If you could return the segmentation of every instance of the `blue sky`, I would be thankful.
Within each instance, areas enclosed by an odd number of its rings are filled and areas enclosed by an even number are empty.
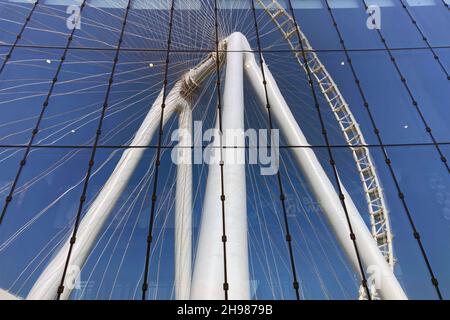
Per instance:
[[[82,16],[82,29],[75,32],[73,47],[90,49],[69,50],[35,143],[39,145],[65,146],[65,148],[33,148],[18,185],[19,193],[15,196],[0,230],[0,286],[24,297],[62,238],[71,230],[91,150],[76,147],[92,143],[108,81],[124,9],[88,8]],[[333,10],[378,127],[385,143],[398,179],[445,297],[450,296],[450,184],[448,175],[388,55],[375,31],[366,28],[366,15],[359,2],[359,7]],[[0,194],[3,199],[16,173],[23,149],[10,146],[27,143],[54,74],[69,32],[65,26],[66,6],[43,6],[38,8],[18,44],[42,46],[38,48],[17,47],[0,77],[0,184]],[[110,147],[98,149],[94,175],[88,187],[88,201],[92,200],[114,168],[122,151],[118,146],[127,144],[161,88],[168,15],[166,11],[131,9],[118,65],[100,145]],[[81,279],[88,288],[75,291],[73,297],[85,299],[124,299],[139,298],[145,254],[145,241],[150,204],[152,162],[156,151],[149,147],[136,173],[107,223],[107,227],[82,271]],[[358,283],[325,222],[319,205],[312,197],[288,150],[283,148],[281,173],[288,200],[289,221],[294,239],[294,252],[303,299],[351,299],[356,297]],[[450,82],[397,0],[392,7],[382,7],[382,32],[402,72],[444,154],[450,157],[450,111]],[[257,166],[249,165],[247,171],[250,265],[255,299],[294,299],[287,249],[285,244],[275,177],[261,177]],[[258,11],[265,58],[295,116],[327,172],[331,174],[320,126],[305,76],[275,29]],[[436,296],[380,148],[373,145],[370,149],[378,170],[390,212],[397,263],[395,271],[408,297],[433,300]],[[364,133],[368,144],[378,144],[371,124],[327,10],[317,9],[296,9],[296,16],[300,25],[345,97]],[[154,233],[156,239],[150,265],[150,299],[173,299],[173,187],[175,167],[170,161],[170,150],[163,155],[159,191],[161,195]],[[181,74],[205,56],[205,51],[214,49],[213,19],[210,0],[199,11],[175,10],[173,50],[168,80],[172,85]],[[434,5],[408,7],[448,72],[450,65],[450,12],[437,0]],[[341,178],[367,221],[367,209],[355,165],[347,148],[335,147],[333,151]],[[0,0],[0,42],[12,43],[30,9],[30,5]],[[221,34],[242,31],[256,50],[256,44],[251,11],[234,9],[221,12]],[[203,120],[205,129],[213,125],[216,106],[214,86],[210,78],[194,110],[194,119]],[[199,226],[206,166],[194,166],[194,242]],[[267,128],[267,122],[250,89],[246,85],[246,123],[248,128]],[[319,98],[332,145],[344,144],[335,120],[324,100]],[[2,44],[0,51],[1,63],[9,47]],[[27,223],[28,227],[16,237],[11,237]],[[174,128],[177,122],[173,118],[167,126]],[[171,145],[168,133],[164,143]],[[408,146],[404,144],[425,144],[420,146]]]

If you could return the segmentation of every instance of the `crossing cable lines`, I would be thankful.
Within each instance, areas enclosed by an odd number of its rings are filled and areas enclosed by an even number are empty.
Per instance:
[[[34,4],[29,13],[19,32],[16,37],[5,58],[5,59],[0,67],[0,74],[2,73],[7,63],[12,56],[12,54],[17,46],[19,41],[22,37],[23,33],[25,30],[32,17],[33,13],[35,12],[37,7],[41,0],[37,0]]]
[[[63,272],[60,284],[57,291],[57,300],[60,300],[61,296],[64,291],[64,285],[67,272],[69,265],[73,247],[76,241],[76,237],[82,213],[86,199],[86,195],[92,172],[95,161],[95,157],[98,143],[99,143],[102,131],[103,122],[108,108],[109,97],[110,95],[118,61],[121,47],[128,16],[131,6],[131,0],[128,0],[126,9],[116,50],[106,92],[97,128],[93,146],[88,164],[88,168],[84,180],[83,187],[75,220],[73,232],[71,238]],[[83,8],[85,3],[83,1]]]
[[[399,0],[401,4],[402,7],[410,19],[415,28],[420,35],[422,40],[423,40],[433,55],[433,57],[438,64],[439,66],[445,74],[447,80],[450,80],[450,75],[446,68],[443,64],[441,60],[441,59],[436,51],[431,45],[428,39],[411,12],[408,8],[404,0]]]
[[[65,46],[44,44],[26,44],[18,43],[14,46],[17,48],[44,49],[58,49],[63,50]],[[121,52],[166,52],[166,49],[159,48],[141,47],[137,48],[129,47],[122,47]],[[77,50],[82,51],[115,51],[114,47],[78,46],[70,48],[73,51]],[[187,49],[172,49],[171,53],[209,53],[211,52],[209,48]],[[429,46],[409,46],[407,47],[395,47],[389,49],[392,51],[419,50],[429,50]],[[387,51],[384,48],[348,48],[348,52],[372,52]],[[305,52],[314,52],[318,53],[323,52],[341,52],[341,49],[329,48],[305,48]],[[272,53],[292,53],[293,49],[272,49],[266,48],[263,52]],[[450,49],[450,45],[435,45],[430,47],[433,49]],[[10,47],[14,44],[6,43],[0,43],[0,47]]]
[[[168,77],[172,39],[173,26],[174,6],[175,0],[171,0],[169,18],[166,58],[164,68],[164,76],[160,120],[159,124],[158,139],[156,151],[155,167],[153,181],[153,188],[151,202],[151,206],[148,229],[148,232],[146,240],[146,251],[144,273],[144,278],[142,286],[142,300],[146,300],[148,288],[148,276],[150,264],[151,245],[153,238],[153,230],[155,213],[156,209],[158,180],[160,166],[161,152],[162,148],[161,147],[163,134],[164,112],[168,90]]]
[[[420,235],[417,229],[408,205],[406,201],[406,197],[402,190],[398,179],[392,166],[392,162],[388,155],[387,149],[381,136],[381,133],[376,124],[375,119],[366,95],[363,89],[357,73],[350,55],[345,44],[341,31],[334,14],[329,4],[328,0],[324,0],[328,11],[332,20],[332,22],[338,36],[349,66],[365,108],[369,117],[371,124],[381,150],[382,150],[386,165],[387,165],[397,191],[397,194],[401,202],[410,224],[413,231],[413,236],[417,241],[422,255],[429,273],[431,277],[431,281],[438,295],[439,299],[443,299],[439,288],[438,281],[435,276],[432,267],[425,250],[421,241]]]
[[[283,217],[285,230],[285,238],[287,243],[289,254],[290,261],[293,280],[293,287],[295,291],[296,299],[300,301],[299,283],[297,279],[297,274],[295,262],[292,245],[292,237],[290,231],[287,215],[284,190],[282,182],[280,170],[278,170],[277,173],[278,188],[280,193],[280,199],[283,213]],[[264,64],[258,23],[257,20],[255,4],[255,0],[251,0],[254,22],[258,52],[257,52],[263,80],[264,93],[265,93],[266,106],[268,117],[268,123],[270,134],[270,140],[271,142],[273,126],[271,111],[271,107],[267,90],[267,83],[264,68]]]
[[[214,14],[215,42],[216,64],[216,76],[217,80],[216,84],[217,92],[217,110],[219,126],[220,161],[219,164],[220,165],[221,193],[220,199],[221,203],[222,227],[222,234],[221,239],[223,246],[223,264],[224,276],[223,287],[225,300],[228,300],[229,288],[227,266],[227,250],[226,217],[225,202],[224,173],[223,146],[223,138],[222,115],[222,105],[221,84],[221,80],[219,52],[219,20],[218,13],[219,15],[218,0],[214,0]]]
[[[427,121],[422,111],[419,106],[419,104],[414,95],[410,87],[407,82],[407,80],[401,70],[397,62],[395,57],[393,56],[392,51],[389,47],[386,39],[381,32],[380,29],[375,29],[383,45],[386,50],[395,69],[398,74],[403,85],[406,91],[412,102],[413,106],[417,112],[425,128],[425,130],[428,134],[440,157],[440,159],[449,174],[450,174],[450,170],[447,159],[443,153],[435,137],[432,132],[432,130]],[[368,4],[367,6],[366,0],[361,0],[366,10],[368,9]]]
[[[290,13],[292,17],[296,35],[300,46],[303,62],[306,69],[308,80],[315,106],[318,116],[322,132],[327,148],[330,164],[333,172],[340,201],[345,214],[350,233],[349,235],[354,247],[361,277],[361,284],[369,300],[373,299],[372,298],[368,285],[363,265],[361,259],[356,239],[350,219],[341,184],[339,179],[335,161],[323,119],[322,113],[316,91],[314,86],[314,82],[304,47],[301,36],[299,32],[299,28],[292,4],[292,0],[288,0],[288,5]]]
[[[46,111],[55,86],[58,80],[58,77],[60,73],[67,54],[73,39],[76,28],[74,27],[71,31],[62,55],[48,91],[46,97],[45,101],[43,103],[41,110],[29,141],[24,152],[24,154],[19,164],[19,168],[16,174],[11,187],[8,195],[5,199],[5,202],[2,211],[0,215],[0,225],[1,225],[6,214],[9,206],[11,202],[20,177],[23,170],[26,164],[28,156],[31,150],[34,140],[40,129],[40,125]],[[83,0],[83,2],[80,6],[80,14],[81,14],[86,5],[87,0]],[[29,17],[32,13],[31,11]]]

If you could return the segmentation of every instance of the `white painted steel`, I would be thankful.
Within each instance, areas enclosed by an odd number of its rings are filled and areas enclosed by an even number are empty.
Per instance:
[[[357,275],[360,276],[359,267],[352,241],[349,235],[350,233],[343,208],[335,188],[323,169],[312,148],[292,148],[295,160],[306,179],[310,188],[320,205],[340,245],[349,259]],[[356,238],[363,265],[365,269],[370,267],[376,269],[378,278],[376,280],[379,287],[378,291],[382,299],[407,299],[405,294],[388,263],[385,259],[364,222],[350,196],[342,184],[345,201]],[[279,126],[286,139],[287,145],[300,146],[310,146],[280,91],[269,69],[264,62],[264,68],[267,84],[267,88],[272,115]],[[259,99],[261,106],[265,106],[266,101],[261,70],[250,50],[250,46],[242,34],[242,46],[241,50],[245,51],[245,70],[250,83]]]
[[[65,282],[65,289],[60,299],[68,299],[72,290],[70,285],[75,282],[101,230],[125,188],[144,153],[146,148],[128,148],[124,152],[115,169],[109,178],[81,221],[78,229],[76,243],[74,244],[68,273]],[[189,71],[181,80],[177,82],[167,96],[164,112],[164,125],[177,110],[186,106],[186,101],[204,80],[215,68],[217,58],[215,54],[211,54],[196,67]],[[27,299],[39,299],[46,300],[55,298],[61,279],[70,243],[68,238],[63,246],[51,260],[28,294]],[[146,116],[130,145],[142,147],[149,145],[155,132],[158,128],[161,116],[161,106],[163,98],[163,90],[161,92]]]
[[[224,183],[227,244],[229,299],[250,299],[248,260],[247,225],[244,148],[220,149],[220,139],[216,139],[212,154],[219,158],[221,149],[224,162]],[[222,285],[224,280],[223,264],[221,200],[220,202],[221,186],[220,166],[217,162],[210,165],[203,208],[202,221],[190,297],[192,299],[222,299],[224,295]],[[235,33],[224,41],[228,46],[222,122],[224,133],[222,142],[227,146],[244,146],[244,115],[243,74],[244,70],[265,111],[265,97],[262,74],[248,43],[243,34]],[[82,267],[101,229],[138,164],[143,152],[143,148],[132,148],[125,151],[117,166],[81,222],[70,265]],[[344,212],[335,189],[311,148],[294,148],[292,152],[297,163],[319,203],[338,241],[359,276],[359,269]],[[406,296],[365,224],[347,191],[343,188],[351,221],[365,268],[376,266],[378,270],[379,295],[385,299],[406,299]],[[309,146],[307,141],[291,112],[267,66],[264,64],[269,99],[273,116],[286,138],[287,144]],[[185,110],[187,102],[184,98],[195,90],[199,84],[214,68],[216,56],[212,54],[208,58],[175,85],[168,95],[164,117],[166,122],[175,111]],[[53,299],[60,281],[69,244],[68,240],[42,274],[28,295],[27,299]],[[190,228],[177,227],[180,231],[176,237],[176,260],[180,262],[176,276],[180,285],[177,297],[186,297],[186,285],[189,281],[189,272],[182,271],[181,267],[190,257],[190,243],[182,244],[182,239],[190,234]],[[159,124],[162,98],[161,93],[131,143],[136,146],[147,146]],[[190,167],[178,167],[177,202],[178,223],[186,226],[189,222],[191,189],[180,187],[183,177],[189,176]],[[71,283],[78,274],[68,273],[67,282]],[[230,141],[227,129],[238,129],[242,135],[232,132]],[[67,299],[71,290],[67,287],[61,298]],[[180,119],[180,126],[189,126],[186,119]],[[187,195],[188,201],[179,200]]]
[[[228,148],[221,149],[220,140],[216,138],[212,152],[214,159],[221,159],[220,154],[222,150],[224,164],[223,171],[226,221],[225,226],[227,239],[226,246],[227,272],[229,287],[229,300],[243,299],[250,299],[249,270],[248,261],[247,220],[245,169],[245,148],[232,149],[228,147],[236,146],[241,147],[245,146],[244,131],[243,54],[239,51],[241,47],[241,34],[234,33],[227,40],[227,57],[225,82],[222,111],[223,145]],[[223,246],[221,240],[222,233],[221,180],[221,172],[219,162],[214,160],[209,166],[199,239],[194,269],[191,295],[191,299],[224,299],[224,263]],[[219,128],[218,122],[215,128]]]
[[[188,300],[190,296],[192,265],[192,152],[191,148],[192,144],[192,111],[190,106],[186,106],[180,113],[179,118],[179,129],[178,144],[176,149],[177,153],[176,201],[175,218],[175,298],[178,300]]]
[[[291,49],[296,59],[306,73],[307,69],[303,59],[302,50],[304,50],[308,67],[333,113],[340,127],[344,137],[352,152],[365,193],[371,225],[371,233],[383,255],[393,271],[395,263],[393,248],[393,237],[391,231],[388,209],[386,205],[382,186],[368,148],[364,147],[366,143],[364,136],[350,108],[338,87],[312,47],[305,35],[279,1],[275,0],[268,1],[256,0],[279,30]]]
[[[80,270],[83,266],[102,228],[131,178],[134,171],[145,152],[146,148],[128,148],[124,152],[115,169],[109,178],[81,221],[79,227],[77,234],[77,239],[74,245],[67,274],[65,282],[65,289],[61,296],[61,299],[67,299],[72,291],[70,285],[75,282]],[[34,285],[26,299],[38,299],[49,300],[55,298],[62,276],[70,243],[68,238],[64,245],[53,258]],[[161,92],[135,136],[131,145],[136,146],[148,146],[155,132],[158,128],[160,119],[162,98],[162,92]],[[179,106],[179,85],[169,94],[166,103],[164,120],[167,121]]]

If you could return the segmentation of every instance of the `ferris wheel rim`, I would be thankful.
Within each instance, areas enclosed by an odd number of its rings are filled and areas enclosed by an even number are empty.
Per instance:
[[[305,71],[309,68],[327,101],[339,125],[347,144],[350,148],[360,176],[364,191],[370,219],[371,234],[392,270],[395,264],[393,248],[393,238],[387,206],[384,197],[383,189],[369,149],[365,141],[364,135],[352,112],[331,76],[322,63],[298,24],[277,0],[273,0],[267,4],[262,0],[255,0],[261,7],[282,34],[295,56],[298,63]],[[308,68],[300,60],[300,49],[311,58],[307,60]],[[293,39],[295,35],[301,35],[296,46]]]

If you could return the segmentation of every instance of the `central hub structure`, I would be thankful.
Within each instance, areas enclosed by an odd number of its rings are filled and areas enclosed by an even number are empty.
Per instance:
[[[229,299],[251,299],[248,259],[246,184],[245,163],[235,159],[245,159],[244,120],[244,74],[249,81],[261,107],[267,112],[266,104],[270,104],[271,115],[283,134],[288,145],[304,147],[291,149],[293,156],[311,191],[321,205],[323,213],[339,244],[359,278],[361,274],[353,242],[349,236],[350,223],[357,240],[362,266],[376,270],[377,282],[380,286],[377,291],[382,299],[406,299],[406,296],[347,191],[342,188],[349,217],[348,222],[339,196],[305,137],[265,63],[261,62],[265,77],[245,37],[240,33],[234,33],[220,43],[220,53],[212,53],[175,84],[167,96],[165,108],[162,108],[163,90],[155,101],[132,141],[133,146],[148,147],[158,127],[164,109],[164,126],[173,114],[178,114],[182,136],[178,137],[182,147],[192,146],[192,118],[190,102],[195,92],[217,67],[226,61],[226,71],[221,124],[223,136],[214,143],[213,156],[221,162],[210,164],[202,212],[202,218],[195,263],[192,262],[192,162],[177,164],[175,228],[175,291],[177,299],[224,299],[224,282],[229,286]],[[72,283],[79,274],[104,225],[142,158],[145,148],[127,148],[123,153],[115,169],[85,214],[79,226],[76,242],[73,247],[70,265],[76,267],[66,276],[66,282]],[[71,240],[67,239],[64,245],[47,266],[29,293],[27,299],[53,299],[57,292]],[[68,285],[60,298],[67,299],[72,291]],[[190,160],[191,148],[184,148],[182,155]],[[227,129],[233,129],[233,139],[227,139]],[[239,148],[227,148],[234,145]],[[228,146],[224,150],[223,143]]]
[[[224,295],[224,287],[225,283],[235,284],[229,286],[228,297],[234,300],[250,300],[247,229],[247,217],[245,169],[244,102],[244,56],[241,51],[243,35],[239,33],[234,33],[227,40],[226,71],[221,124],[223,137],[214,141],[213,157],[223,162],[223,178],[221,173],[220,163],[213,163],[209,166],[205,197],[203,205],[202,219],[191,292],[191,299],[222,299]],[[226,261],[222,241],[226,241]],[[222,193],[222,183],[225,199],[221,199]],[[223,150],[221,143],[228,147]],[[227,277],[225,281],[225,267]],[[219,128],[218,122],[215,128]],[[221,238],[226,235],[226,239]]]

